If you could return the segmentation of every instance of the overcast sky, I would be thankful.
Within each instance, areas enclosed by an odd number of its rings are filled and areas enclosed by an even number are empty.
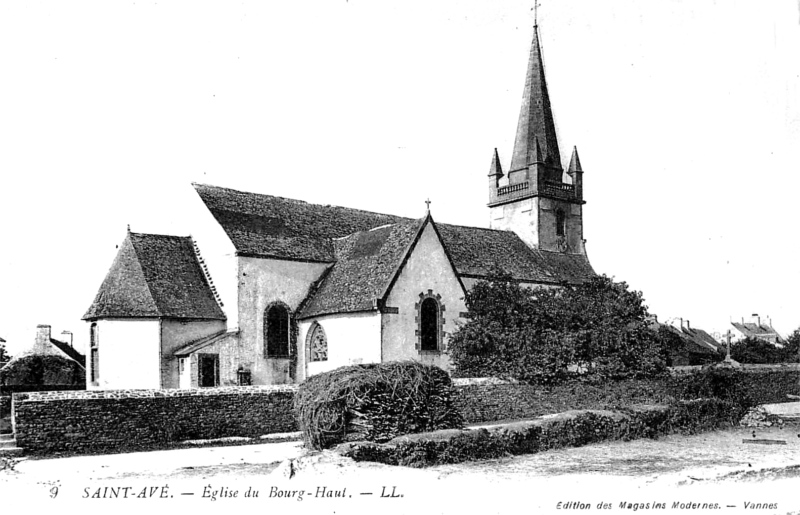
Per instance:
[[[191,235],[201,205],[190,184],[194,181],[316,202],[416,217],[423,216],[427,197],[436,221],[487,227],[487,174],[494,146],[498,148],[504,168],[509,165],[533,24],[531,1],[455,1],[137,2],[0,2],[0,333],[12,351],[31,345],[38,322],[75,333],[78,348],[88,340],[88,325],[81,322],[127,231]],[[759,2],[696,0],[687,1],[561,0],[543,3],[539,15],[544,60],[563,158],[577,145],[585,172],[585,238],[593,267],[642,291],[651,310],[662,319],[681,316],[710,331],[725,330],[729,320],[759,312],[786,334],[800,326],[796,230],[800,160],[800,18],[797,0]]]

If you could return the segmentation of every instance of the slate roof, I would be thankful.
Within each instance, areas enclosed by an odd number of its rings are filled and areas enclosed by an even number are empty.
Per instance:
[[[195,189],[212,214],[225,231],[239,254],[310,261],[333,262],[335,258],[332,239],[339,238],[361,231],[365,231],[379,226],[408,220],[395,216],[335,206],[310,204],[302,201],[273,196],[250,193],[207,185],[194,184]]]
[[[427,217],[421,220],[409,220],[360,232],[334,241],[335,256],[337,260],[303,307],[300,316],[304,318],[332,313],[353,312],[372,310],[377,308],[376,299],[382,298],[405,258],[417,240],[428,219]]]
[[[50,343],[71,359],[75,361],[85,368],[85,356],[81,353],[68,344],[51,338]]]
[[[190,342],[174,351],[173,354],[177,357],[184,357],[229,337],[237,336],[239,331],[235,330],[229,331],[226,329]]]
[[[777,331],[769,325],[765,324],[747,323],[740,323],[732,322],[732,325],[746,337],[759,338],[769,340],[774,340],[780,343],[784,341],[783,339]]]
[[[718,344],[705,330],[691,328],[678,328],[668,324],[659,323],[654,317],[649,320],[650,329],[657,330],[662,327],[681,338],[687,351],[695,353],[709,355],[717,354]]]
[[[708,333],[701,329],[684,327],[681,331],[685,335],[698,347],[707,351],[715,353],[721,348],[720,344]]]
[[[161,317],[191,319],[226,319],[217,302],[196,255],[191,237],[182,237],[134,233],[129,232],[122,244],[116,257],[92,304],[84,316],[84,320],[117,317]]]
[[[390,224],[406,224],[415,220],[401,217],[336,206],[310,204],[306,202],[206,185],[194,184],[196,191],[230,238],[239,254],[334,263],[337,259],[337,251],[334,247],[334,240]],[[582,282],[595,274],[586,256],[536,250],[530,249],[514,232],[445,224],[436,224],[446,248],[459,275],[470,277],[486,277],[494,267],[498,267],[521,281],[553,284]]]
[[[590,279],[595,273],[585,255],[559,253],[532,249],[523,242],[514,232],[445,224],[437,224],[441,236],[458,272],[462,276],[481,278],[489,275],[493,267],[498,267],[519,281],[554,284],[568,283],[575,284]]]

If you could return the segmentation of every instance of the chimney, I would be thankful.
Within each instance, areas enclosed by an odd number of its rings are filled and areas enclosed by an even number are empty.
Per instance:
[[[684,327],[684,319],[682,318],[680,318],[680,329],[682,330]]]
[[[70,331],[66,330],[61,332],[62,335],[69,335],[69,341],[68,343],[71,348],[73,348],[73,333]]]
[[[687,330],[691,330],[690,323],[690,322],[687,318],[686,322],[686,326]]]
[[[760,327],[760,316],[756,313],[755,313],[751,315],[753,318],[753,323]]]
[[[41,325],[37,325],[37,330],[35,343],[34,348],[34,354],[46,354],[50,346],[51,330],[51,326],[49,325],[39,324]]]

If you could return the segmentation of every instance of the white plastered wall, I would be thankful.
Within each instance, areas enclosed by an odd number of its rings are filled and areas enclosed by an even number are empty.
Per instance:
[[[298,362],[306,366],[299,366],[298,380],[302,380],[313,375],[347,365],[367,363],[379,363],[381,359],[381,327],[380,316],[378,312],[362,312],[333,315],[329,315],[302,321],[299,326]],[[323,327],[328,343],[328,361],[308,362],[308,334],[315,321]]]
[[[464,293],[432,225],[428,223],[402,269],[386,300],[386,308],[397,308],[398,313],[385,313],[381,315],[382,323],[382,361],[414,360],[448,369],[450,365],[449,357],[445,351],[434,353],[417,350],[416,332],[418,328],[416,304],[420,302],[420,293],[425,294],[430,290],[432,294],[440,296],[440,304],[444,305],[443,346],[446,350],[448,336],[454,332],[462,320],[459,315],[467,310],[463,301]]]
[[[88,382],[87,389],[160,389],[161,370],[160,365],[160,321],[156,319],[111,319],[97,321],[98,333],[99,378],[96,385]],[[87,353],[87,362],[91,361],[91,353]],[[87,369],[87,378],[90,373]]]

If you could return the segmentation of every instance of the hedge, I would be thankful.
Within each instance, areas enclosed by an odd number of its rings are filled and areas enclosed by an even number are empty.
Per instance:
[[[357,461],[370,461],[400,466],[423,467],[540,452],[551,449],[580,446],[606,440],[628,440],[677,432],[692,433],[715,428],[724,423],[728,423],[741,414],[740,410],[733,410],[730,402],[718,399],[699,399],[690,401],[681,401],[669,406],[637,405],[620,410],[580,410],[487,428],[439,431],[402,436],[383,444],[371,442],[354,442],[341,444],[336,451]]]

